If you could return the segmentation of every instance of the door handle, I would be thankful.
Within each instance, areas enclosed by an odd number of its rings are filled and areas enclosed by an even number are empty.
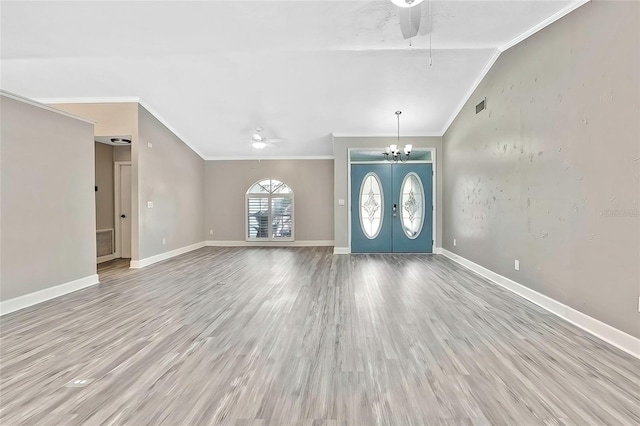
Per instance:
[[[396,214],[397,208],[397,204],[393,204],[393,215],[394,217],[398,216]]]
[[[125,214],[121,214],[120,218],[121,217],[122,218],[126,218],[126,215]]]

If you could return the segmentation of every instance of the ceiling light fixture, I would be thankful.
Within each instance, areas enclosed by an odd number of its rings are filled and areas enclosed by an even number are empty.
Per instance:
[[[382,153],[385,159],[390,162],[396,162],[400,161],[404,163],[409,160],[410,154],[412,150],[412,145],[407,143],[402,151],[399,147],[400,143],[400,119],[401,111],[396,111],[395,113],[397,117],[397,144],[392,144],[385,148],[385,152]],[[403,160],[403,151],[405,156]]]
[[[394,4],[399,7],[406,8],[412,7],[417,5],[423,2],[425,0],[391,0],[393,4]]]
[[[129,139],[118,137],[114,138],[111,138],[110,141],[114,144],[125,145],[129,145],[131,144],[131,140]]]
[[[251,144],[254,149],[260,149],[258,150],[264,149],[267,145],[266,141],[262,134],[263,129],[261,127],[257,127],[255,132],[252,135],[252,142]]]

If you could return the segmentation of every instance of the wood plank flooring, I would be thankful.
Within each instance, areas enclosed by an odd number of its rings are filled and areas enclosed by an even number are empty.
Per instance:
[[[4,425],[127,425],[273,424],[338,425],[421,424],[448,425],[640,425],[640,361],[608,345],[530,303],[490,283],[441,256],[419,255],[332,255],[331,248],[206,248],[139,270],[121,270],[114,264],[102,271],[101,284],[1,318],[0,424]]]

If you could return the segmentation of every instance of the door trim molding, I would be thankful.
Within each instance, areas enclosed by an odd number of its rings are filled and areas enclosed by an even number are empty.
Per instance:
[[[120,166],[132,166],[132,161],[116,161],[114,164],[114,230],[115,247],[114,258],[121,258],[121,229],[119,218],[121,193],[120,188]],[[132,207],[133,209],[133,202]]]
[[[431,157],[432,161],[426,161],[422,160],[410,163],[432,163],[432,204],[433,208],[432,221],[432,237],[433,241],[432,248],[434,254],[439,244],[437,237],[437,212],[438,208],[437,203],[437,165],[436,156],[437,152],[435,147],[420,147],[421,150],[429,151],[432,153]],[[347,249],[351,254],[352,242],[352,221],[351,184],[351,168],[352,164],[363,164],[363,162],[351,161],[351,155],[352,151],[369,151],[379,149],[379,147],[361,147],[353,148],[349,147],[347,151],[348,172],[347,175],[347,207],[348,219],[347,223],[348,243]],[[376,164],[387,163],[386,159],[382,161],[370,164]],[[347,253],[334,253],[337,254],[349,254]]]

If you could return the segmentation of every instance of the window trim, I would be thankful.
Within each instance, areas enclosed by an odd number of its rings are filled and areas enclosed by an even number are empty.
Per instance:
[[[288,185],[282,181],[274,178],[263,178],[251,184],[245,194],[245,216],[245,241],[250,242],[290,242],[295,241],[295,200],[293,189]],[[268,204],[268,236],[265,238],[251,237],[249,234],[249,199],[266,199]],[[291,199],[291,237],[273,237],[273,226],[272,201],[279,198]],[[286,193],[254,193],[250,192],[254,186],[265,180],[276,181],[281,183],[289,188],[290,192]]]

